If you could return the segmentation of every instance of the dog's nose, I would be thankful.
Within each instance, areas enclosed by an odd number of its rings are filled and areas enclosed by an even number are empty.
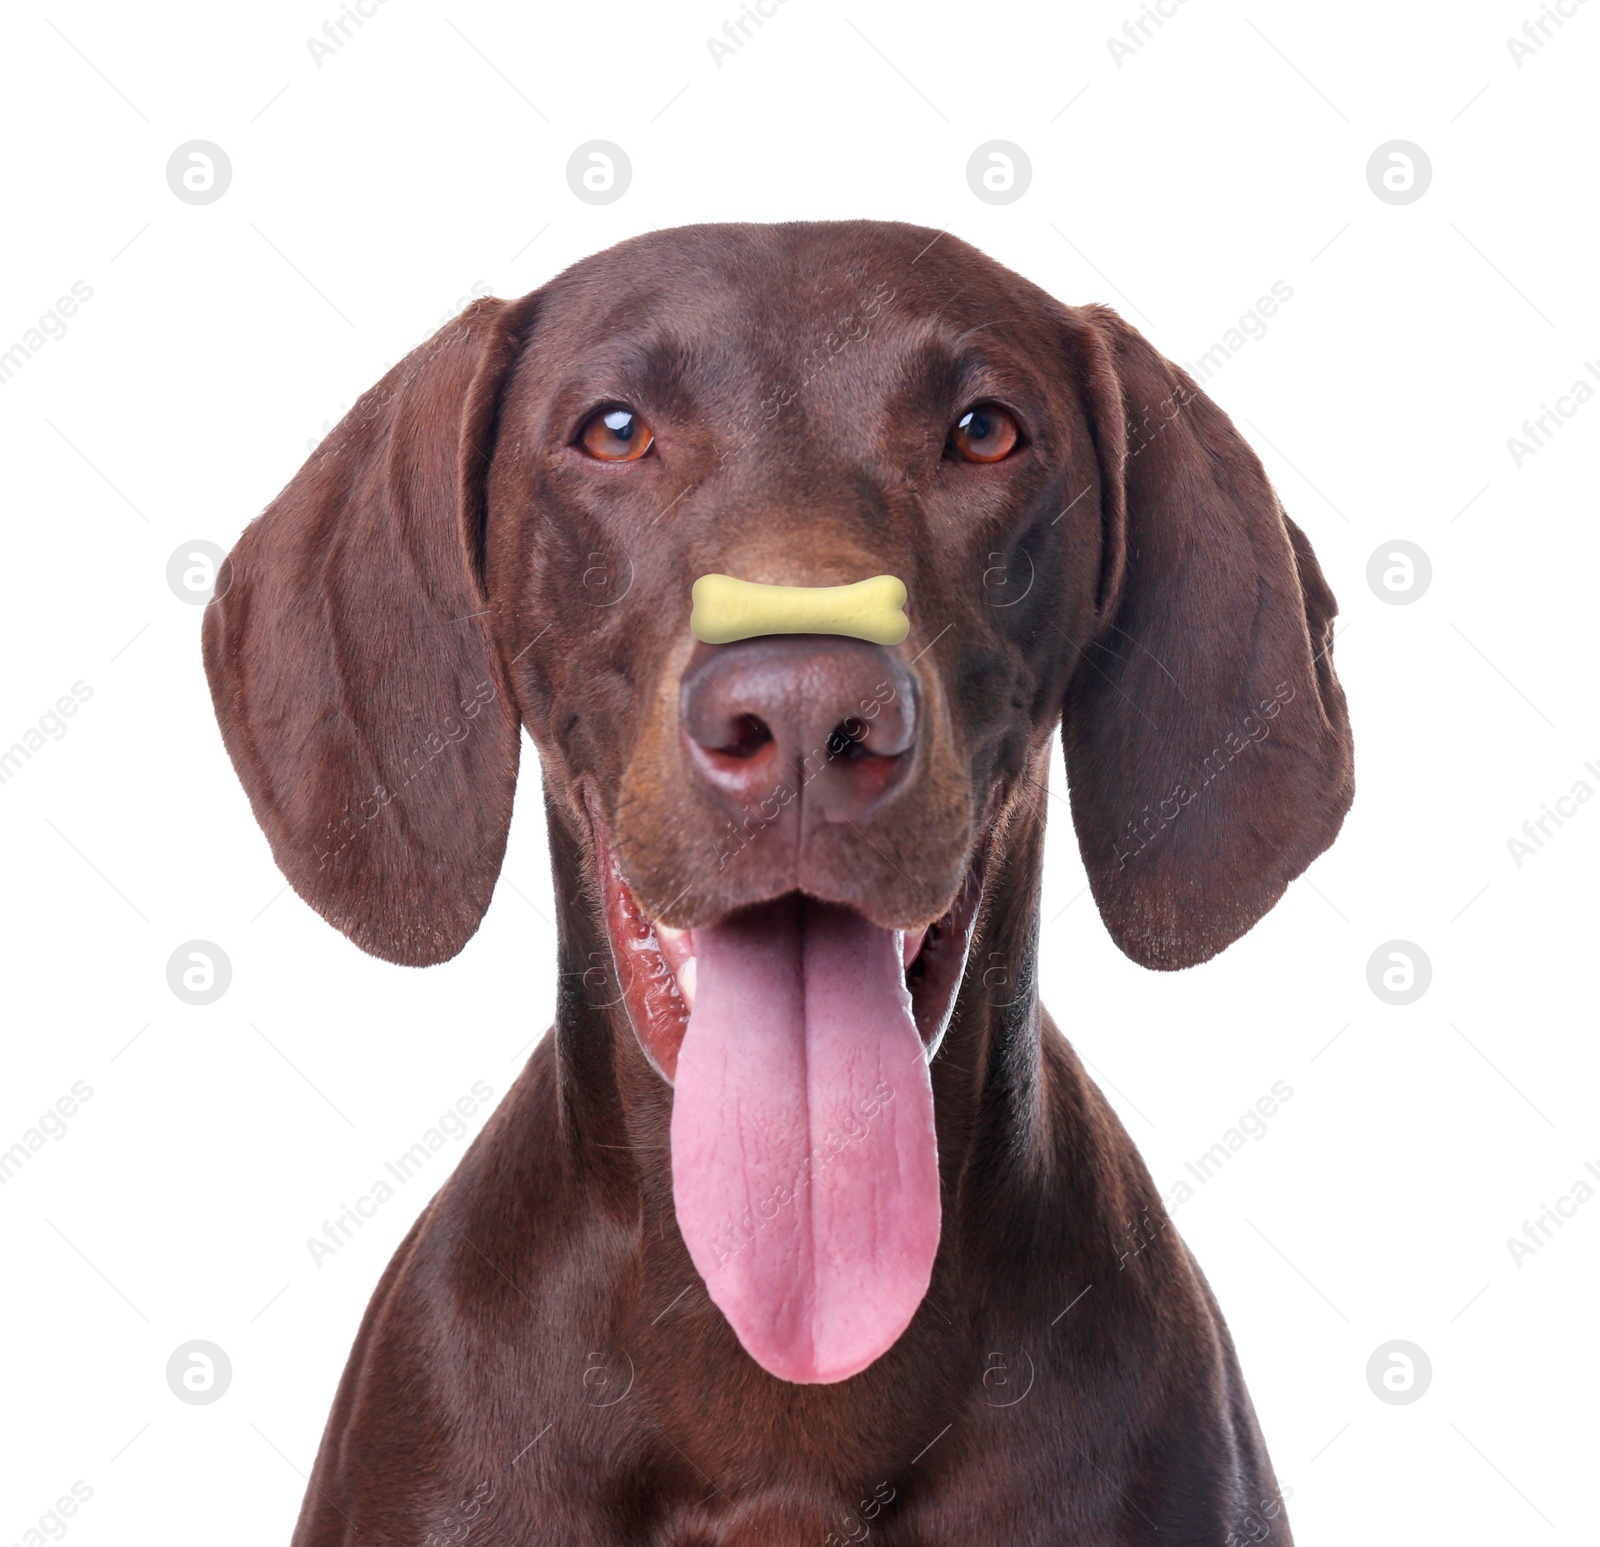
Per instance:
[[[811,820],[842,821],[862,817],[903,779],[913,757],[918,709],[911,675],[887,648],[843,637],[790,635],[698,648],[682,681],[680,711],[691,762],[699,775],[736,818],[760,805],[768,821],[775,796],[785,807],[798,797]]]

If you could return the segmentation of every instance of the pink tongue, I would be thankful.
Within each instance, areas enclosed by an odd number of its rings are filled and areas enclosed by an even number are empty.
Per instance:
[[[677,1060],[671,1138],[676,1215],[696,1268],[748,1353],[771,1374],[792,1382],[833,1382],[862,1370],[898,1340],[927,1291],[941,1224],[933,1103],[925,1052],[913,1019],[897,937],[845,909],[792,896],[694,931],[697,966],[695,1003]]]

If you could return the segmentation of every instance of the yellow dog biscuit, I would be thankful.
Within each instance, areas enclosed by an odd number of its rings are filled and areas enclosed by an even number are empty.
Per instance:
[[[848,585],[825,587],[782,586],[743,581],[719,573],[699,577],[692,587],[693,608],[690,623],[694,636],[704,643],[721,644],[763,635],[791,633],[832,634],[858,638],[886,646],[901,642],[909,631],[909,620],[902,609],[908,593],[902,580],[885,574]]]

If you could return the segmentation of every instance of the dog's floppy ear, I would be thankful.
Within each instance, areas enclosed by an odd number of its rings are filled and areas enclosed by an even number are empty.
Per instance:
[[[224,741],[280,868],[302,898],[365,950],[391,961],[422,966],[453,957],[475,931],[488,904],[503,856],[518,765],[519,719],[489,628],[480,568],[486,479],[502,385],[514,363],[531,309],[529,300],[480,300],[403,361],[361,399],[268,509],[247,528],[222,567],[204,622],[204,661]]]
[[[1125,954],[1148,968],[1175,969],[1205,961],[1248,930],[1336,835],[1353,795],[1352,745],[1345,701],[1330,658],[1336,605],[1305,537],[1282,511],[1257,457],[1213,402],[1114,313],[1093,306],[1069,312],[1069,348],[1077,363],[1097,443],[1105,534],[1099,633],[1074,664],[1064,705],[1063,736],[1073,817],[1092,890],[1108,929]]]

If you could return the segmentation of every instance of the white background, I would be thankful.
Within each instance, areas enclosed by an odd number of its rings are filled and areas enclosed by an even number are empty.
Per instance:
[[[699,221],[881,216],[949,228],[1067,301],[1112,303],[1176,361],[1194,360],[1279,280],[1294,296],[1206,385],[1256,446],[1342,602],[1336,658],[1355,722],[1359,793],[1338,843],[1246,939],[1200,970],[1154,976],[1116,953],[1083,892],[1059,768],[1044,919],[1044,995],[1167,1187],[1278,1079],[1293,1099],[1175,1218],[1222,1301],[1302,1543],[1592,1541],[1599,1197],[1518,1267],[1505,1242],[1600,1159],[1591,970],[1600,803],[1584,806],[1518,867],[1506,841],[1600,762],[1592,673],[1596,403],[1517,467],[1506,442],[1597,359],[1594,95],[1600,4],[1586,4],[1518,69],[1505,42],[1532,12],[1517,3],[1325,7],[1190,0],[1119,69],[1107,47],[1136,0],[1031,8],[790,1],[720,69],[707,47],[734,4],[431,8],[391,0],[318,69],[305,42],[335,12],[319,4],[49,7],[5,22],[3,349],[81,279],[94,296],[0,388],[6,546],[0,748],[19,738],[80,680],[93,696],[1,789],[6,965],[0,1149],[81,1079],[94,1095],[1,1191],[0,1542],[18,1541],[78,1478],[94,1493],[66,1525],[81,1543],[284,1543],[357,1319],[393,1246],[465,1145],[459,1140],[320,1268],[305,1243],[478,1079],[502,1096],[554,1008],[552,906],[532,756],[501,886],[482,930],[455,962],[421,973],[367,959],[284,888],[221,747],[200,667],[199,612],[167,587],[168,556],[197,538],[228,547],[355,396],[478,290],[519,296],[583,256],[646,228]],[[172,1350],[198,1337],[227,1350],[233,1385],[214,1406],[176,1401],[163,1374]],[[567,156],[594,137],[625,147],[634,179],[621,200],[593,208],[568,191]],[[166,159],[187,139],[220,143],[234,167],[226,196],[195,208],[168,191]],[[186,1006],[166,986],[168,956],[195,937],[224,947],[234,981],[212,1006]],[[1034,172],[1025,196],[997,208],[968,190],[967,157],[997,137],[1024,147]],[[1434,172],[1425,197],[1396,207],[1368,189],[1367,157],[1392,138],[1423,146]],[[1410,1406],[1379,1402],[1364,1376],[1369,1354],[1401,1338],[1430,1355],[1432,1387]],[[1428,953],[1432,987],[1405,1008],[1382,1003],[1366,981],[1374,948],[1398,937]],[[1369,555],[1395,538],[1427,552],[1434,580],[1412,605],[1387,605],[1366,583]]]

